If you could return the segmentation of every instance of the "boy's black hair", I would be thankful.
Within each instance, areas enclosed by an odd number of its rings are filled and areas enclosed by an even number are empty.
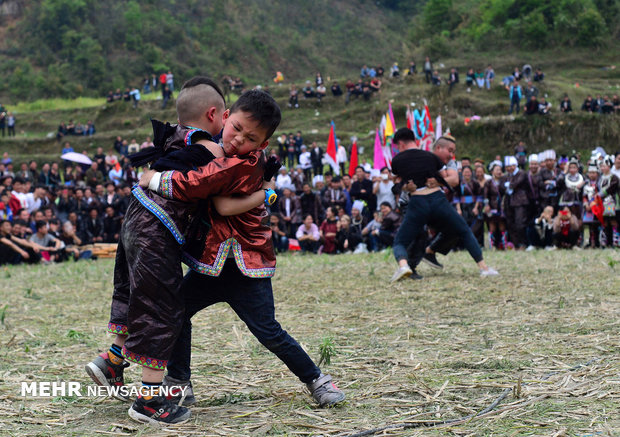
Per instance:
[[[266,130],[266,136],[264,140],[269,139],[273,134],[281,121],[281,112],[279,107],[275,100],[266,92],[259,90],[251,90],[242,94],[236,102],[231,106],[230,111],[231,114],[239,111],[244,112],[249,114],[251,118],[257,121],[259,126]]]
[[[40,220],[36,222],[35,226],[37,231],[43,227],[46,227],[47,225],[46,221]]]
[[[412,130],[408,128],[399,128],[395,133],[393,139],[392,138],[393,143],[397,143],[400,141],[410,142],[416,140],[415,136]]]
[[[181,90],[188,88],[194,87],[200,85],[206,85],[212,87],[222,98],[225,102],[225,98],[223,93],[217,83],[208,77],[204,76],[197,76],[190,79],[183,84]]]
[[[389,202],[385,201],[381,203],[380,206],[386,206],[390,208],[391,209],[393,209],[392,205]]]

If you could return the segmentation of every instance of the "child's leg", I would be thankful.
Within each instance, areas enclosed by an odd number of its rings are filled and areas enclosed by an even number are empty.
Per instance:
[[[215,277],[200,274],[190,270],[185,276],[181,284],[181,293],[185,307],[185,312],[180,333],[176,340],[167,368],[168,372],[168,376],[180,381],[189,381],[191,377],[191,337],[192,329],[191,318],[199,311],[219,301],[222,288],[226,288],[229,285]]]
[[[271,279],[254,279],[243,276],[232,260],[228,260],[220,277],[227,285],[229,291],[226,297],[226,301],[248,327],[252,333],[264,346],[281,359],[288,368],[304,383],[309,383],[318,378],[321,374],[320,370],[299,344],[282,328],[275,318],[275,312]]]

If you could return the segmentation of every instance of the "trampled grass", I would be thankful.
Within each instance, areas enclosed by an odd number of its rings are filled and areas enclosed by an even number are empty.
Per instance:
[[[198,400],[189,423],[158,430],[134,423],[127,416],[128,405],[108,398],[64,397],[32,399],[20,396],[21,381],[77,381],[89,386],[91,382],[82,367],[112,341],[105,333],[111,293],[113,261],[104,260],[47,266],[4,268],[0,271],[0,356],[0,434],[13,436],[126,435],[302,435],[345,436],[379,428],[380,435],[558,435],[617,435],[620,428],[619,251],[540,252],[485,252],[488,263],[501,271],[501,277],[480,279],[474,265],[465,252],[447,256],[443,273],[421,267],[425,280],[387,284],[395,264],[390,254],[319,256],[279,256],[278,271],[273,281],[277,318],[317,362],[328,346],[330,363],[321,365],[347,394],[347,402],[341,407],[325,410],[316,408],[300,383],[279,360],[261,346],[225,304],[217,304],[194,318],[193,379]],[[504,398],[484,416],[441,425],[442,420],[455,420],[481,412],[503,394]],[[139,368],[131,366],[127,377],[130,383],[139,384]]]

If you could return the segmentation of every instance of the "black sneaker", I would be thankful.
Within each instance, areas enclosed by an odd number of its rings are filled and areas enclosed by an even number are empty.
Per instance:
[[[412,274],[409,277],[410,279],[415,280],[422,280],[423,278],[424,277],[419,274],[418,274],[416,270],[414,269]]]
[[[119,365],[115,365],[109,360],[107,352],[103,352],[92,361],[85,366],[85,370],[94,382],[98,385],[112,387],[116,386],[120,387],[124,385],[123,371],[131,364],[125,361]],[[116,391],[113,395],[116,398],[123,401],[129,401],[129,398],[122,395],[120,391]]]
[[[150,399],[146,400],[140,395],[134,402],[128,411],[129,416],[136,421],[153,425],[176,424],[185,422],[190,419],[191,413],[189,409],[175,404],[163,396],[154,396]]]
[[[443,265],[438,262],[436,258],[435,254],[425,253],[422,259],[422,261],[426,262],[427,264],[436,269],[443,269]]]
[[[172,401],[176,405],[189,406],[196,403],[196,399],[194,395],[193,388],[191,381],[184,381],[173,378],[168,375],[163,378],[162,387],[168,387],[169,390],[166,398]]]

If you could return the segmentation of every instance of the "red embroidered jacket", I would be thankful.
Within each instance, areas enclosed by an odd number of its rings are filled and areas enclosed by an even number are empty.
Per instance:
[[[275,273],[276,258],[271,239],[271,230],[267,222],[267,212],[264,204],[240,215],[223,217],[218,214],[211,201],[208,201],[208,216],[212,226],[207,233],[203,243],[197,245],[195,241],[187,241],[183,261],[196,272],[212,276],[219,276],[227,257],[234,257],[238,267],[245,276],[256,278],[272,277]],[[189,202],[197,202],[213,194],[213,185],[228,184],[226,192],[255,192],[261,188],[263,180],[263,156],[260,150],[243,157],[219,158],[195,171],[190,171],[185,174],[174,171],[162,172],[158,191],[166,198]]]

